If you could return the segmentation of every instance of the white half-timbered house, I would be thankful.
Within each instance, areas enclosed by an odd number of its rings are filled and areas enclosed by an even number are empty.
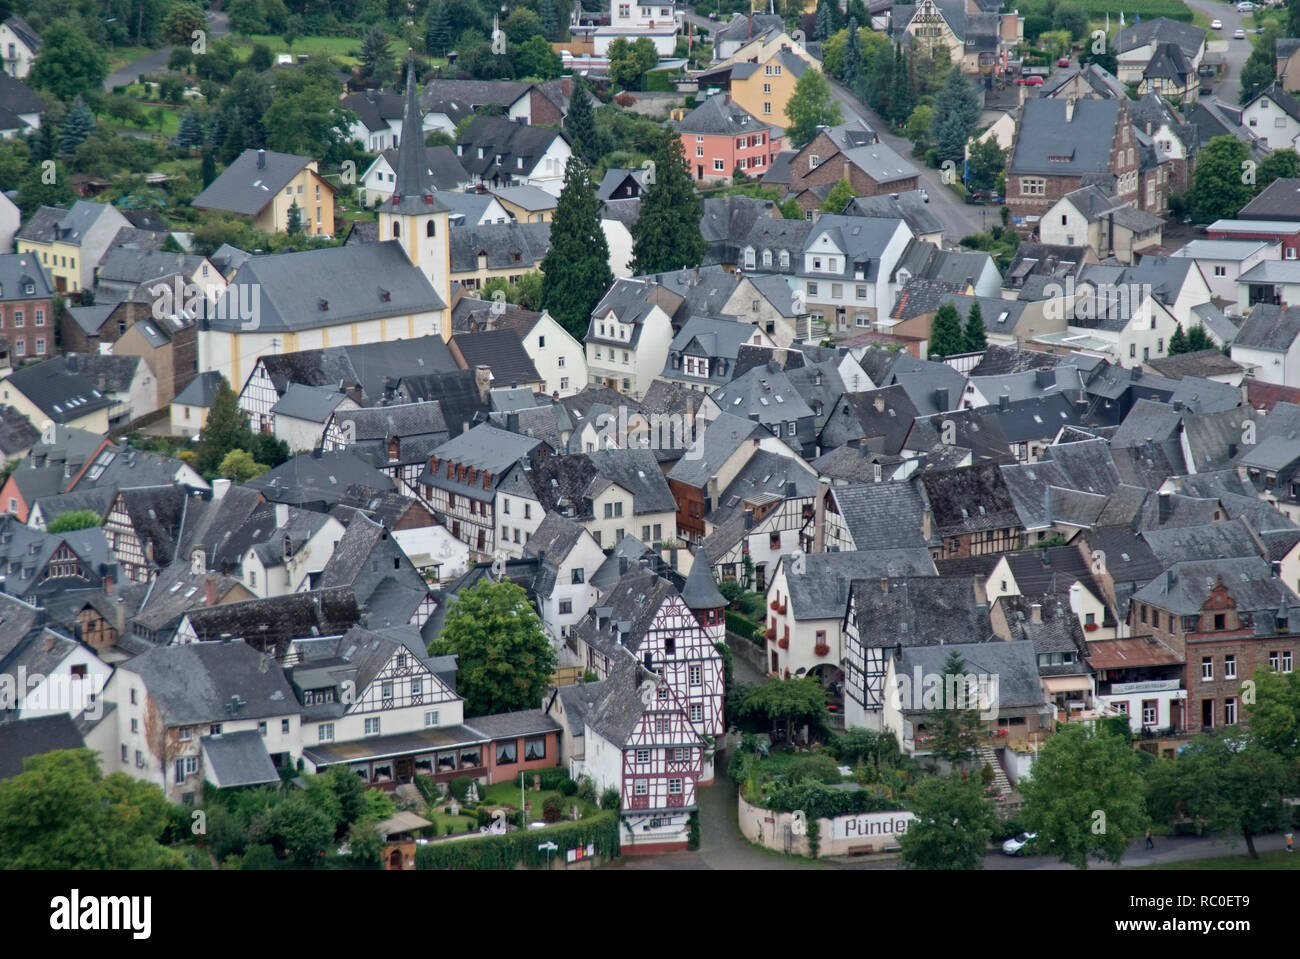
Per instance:
[[[391,477],[401,492],[419,497],[419,478],[434,450],[449,439],[450,435],[439,401],[335,411],[326,423],[321,444],[323,451],[346,450]]]
[[[707,745],[687,716],[686,705],[676,697],[672,685],[633,658],[629,650],[616,651],[611,674],[601,685],[601,696],[586,716],[584,731],[584,770],[600,788],[618,788],[624,825],[623,848],[624,853],[651,852],[686,847],[689,815],[696,810],[695,788],[702,775]]]
[[[700,597],[691,601],[710,604],[696,614],[670,582],[639,566],[622,576],[587,617],[571,631],[565,648],[583,666],[604,679],[610,676],[623,652],[631,653],[644,667],[663,677],[698,734],[709,746],[704,762],[704,782],[713,781],[712,747],[724,732],[724,662],[715,644],[723,604],[715,586],[711,595],[698,582],[686,593]]]
[[[118,562],[121,578],[136,583],[146,583],[175,558],[176,543],[186,510],[188,491],[182,486],[160,486],[120,490],[113,498],[103,524],[105,537]]]

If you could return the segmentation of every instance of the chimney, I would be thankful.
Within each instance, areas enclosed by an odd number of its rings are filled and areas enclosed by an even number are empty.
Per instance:
[[[1009,401],[1010,399],[1008,394],[1003,393],[998,396],[998,406],[1000,411],[1005,412],[1009,410]]]
[[[1075,110],[1075,106],[1076,102],[1074,97],[1068,97],[1065,106],[1065,119],[1067,123],[1073,122],[1072,121]]]
[[[829,483],[819,478],[814,509],[814,533],[813,552],[821,553],[825,551],[825,500],[829,490]]]
[[[215,578],[212,574],[208,574],[205,581],[205,603],[209,606],[215,605],[217,599]]]
[[[277,528],[285,525],[289,520],[289,508],[288,504],[282,503],[276,503],[274,510],[275,521]]]
[[[1031,621],[1036,624],[1042,624],[1042,605],[1039,603],[1033,603],[1031,606]]]
[[[266,151],[263,149],[259,149],[258,152],[257,169],[265,169],[266,163]]]
[[[889,592],[889,581],[888,577],[881,577],[880,580],[881,592],[886,596]]]
[[[745,531],[753,530],[754,514],[753,508],[746,508],[744,511],[744,527]]]
[[[212,497],[213,501],[221,500],[229,490],[232,484],[232,480],[225,478],[217,478],[212,481]]]
[[[1171,493],[1162,491],[1159,495],[1158,519],[1162,525],[1169,520],[1172,511]]]
[[[629,566],[629,560],[627,556],[620,556],[618,565],[620,575],[623,575],[627,573]]]
[[[973,589],[976,603],[979,605],[985,605],[988,601],[985,583],[983,579],[980,575],[976,574],[973,577]]]
[[[481,402],[487,403],[489,394],[492,376],[490,367],[486,365],[478,365],[475,369],[475,380],[480,396]]]
[[[116,567],[111,564],[106,564],[103,576],[103,592],[108,595],[112,594],[114,586]]]
[[[1148,120],[1146,123],[1146,133],[1149,137],[1152,133],[1152,123]]]
[[[935,391],[935,402],[940,412],[948,411],[949,398],[948,389],[945,387],[938,387]]]
[[[927,543],[931,540],[932,534],[932,512],[928,507],[923,509],[922,514],[922,534],[923,538]]]
[[[885,400],[882,394],[878,392],[874,399],[874,407],[877,413],[883,413],[885,410]]]

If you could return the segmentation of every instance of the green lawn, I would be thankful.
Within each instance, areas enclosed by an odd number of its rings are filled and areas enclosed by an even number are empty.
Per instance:
[[[1212,858],[1158,864],[1133,868],[1145,870],[1281,870],[1300,869],[1300,856],[1281,850],[1261,853],[1258,859],[1253,859],[1248,855]]]
[[[453,827],[453,835],[459,835],[477,829],[477,817],[463,815],[451,816],[444,812],[445,806],[431,808],[424,816],[437,826],[437,836],[443,837],[449,824]]]
[[[139,46],[123,46],[109,49],[109,73],[114,72],[127,64],[150,54],[154,52],[154,48]]]
[[[261,43],[269,47],[274,57],[282,53],[305,54],[313,57],[324,56],[332,58],[347,66],[358,65],[361,38],[322,36],[307,36],[295,38],[291,47],[287,45],[282,37],[273,35],[250,35],[230,38],[245,58],[250,54],[254,44]],[[395,37],[390,44],[390,50],[395,60],[399,60],[406,54],[406,45]],[[431,58],[430,62],[436,66],[446,66],[448,62],[445,58]]]
[[[530,804],[529,821],[540,821],[542,817],[542,805],[549,796],[558,796],[566,817],[571,806],[578,805],[581,818],[587,818],[599,811],[598,804],[580,799],[576,796],[565,797],[556,790],[540,790],[526,789],[525,801]],[[485,802],[518,810],[520,799],[520,791],[516,782],[506,782],[487,787],[481,794]]]
[[[175,136],[178,132],[182,115],[186,107],[179,107],[168,104],[159,104],[141,103],[146,115],[145,123],[133,123],[102,115],[98,118],[100,123],[109,129],[141,129],[156,133],[160,132],[167,137]],[[155,118],[155,114],[160,108],[163,112],[163,122],[161,132]]]

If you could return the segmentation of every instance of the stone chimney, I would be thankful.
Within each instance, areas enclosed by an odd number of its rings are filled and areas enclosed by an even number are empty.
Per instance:
[[[887,595],[889,592],[889,581],[888,577],[880,577],[880,585],[882,594]]]
[[[217,597],[215,575],[208,574],[205,581],[205,603],[209,606],[215,605]]]
[[[825,552],[825,501],[830,487],[828,482],[819,478],[817,486],[814,510],[814,535],[813,552],[820,553]]]
[[[289,519],[289,505],[284,503],[276,503],[274,509],[275,522],[277,528],[281,527],[288,523]]]
[[[231,488],[232,480],[225,478],[217,478],[212,481],[212,497],[213,501],[221,500]]]
[[[475,380],[480,396],[481,402],[487,403],[491,386],[492,373],[490,367],[486,365],[479,365],[475,367]]]
[[[1073,122],[1072,121],[1075,110],[1076,101],[1074,97],[1069,97],[1066,99],[1065,110],[1065,119],[1067,123]]]
[[[874,407],[877,413],[883,413],[885,410],[885,398],[878,392],[874,399]]]
[[[928,508],[924,508],[922,512],[922,535],[928,544],[932,535],[932,511]]]
[[[1031,621],[1036,624],[1042,624],[1042,605],[1039,603],[1033,603],[1031,606]]]

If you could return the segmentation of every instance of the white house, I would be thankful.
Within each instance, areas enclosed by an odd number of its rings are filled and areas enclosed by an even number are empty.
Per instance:
[[[31,70],[32,62],[40,50],[40,38],[28,23],[14,13],[0,25],[0,57],[3,61],[4,72],[18,79],[26,77]]]
[[[670,316],[656,301],[656,281],[652,278],[618,278],[593,311],[586,337],[588,383],[616,389],[637,400],[643,397],[650,384],[664,369],[673,335]]]
[[[566,639],[572,627],[584,617],[596,603],[599,592],[590,582],[592,576],[605,561],[606,556],[589,531],[557,511],[550,511],[529,538],[524,554],[535,556],[547,574],[537,581],[550,583],[549,589],[536,588],[540,618],[554,641],[560,642]]]
[[[14,238],[19,229],[21,222],[21,214],[16,204],[5,195],[0,194],[0,254],[7,254],[13,252]]]
[[[1187,257],[1195,260],[1210,289],[1212,296],[1227,303],[1240,303],[1241,290],[1237,280],[1261,262],[1281,260],[1281,245],[1260,240],[1209,240],[1197,239],[1171,255],[1175,257]]]
[[[1271,86],[1258,94],[1241,109],[1241,125],[1263,145],[1273,149],[1292,148],[1300,131],[1300,102],[1279,87]]]
[[[597,56],[606,56],[614,40],[621,37],[632,43],[643,37],[650,39],[660,57],[673,56],[676,46],[677,18],[675,0],[610,0],[610,25],[598,27],[594,34],[595,52]]]
[[[5,669],[0,675],[0,713],[13,709],[17,718],[27,718],[64,713],[76,718],[84,712],[89,720],[101,716],[104,707],[99,695],[109,680],[112,668],[99,658],[93,649],[52,628],[48,627],[17,638],[17,644],[10,647],[3,658]]]
[[[1251,376],[1264,382],[1294,387],[1300,385],[1300,307],[1285,307],[1273,304],[1260,303],[1255,306],[1243,323],[1231,347],[1231,358],[1247,368]]]
[[[573,395],[585,389],[588,379],[587,362],[583,344],[578,341],[544,309],[534,323],[523,332],[518,326],[515,332],[521,332],[522,344],[542,380],[562,397]]]
[[[903,219],[849,217],[829,214],[819,218],[804,244],[797,273],[802,302],[794,304],[795,313],[807,312],[840,328],[856,324],[861,318],[866,326],[889,316],[896,290],[890,278],[913,236]]]

